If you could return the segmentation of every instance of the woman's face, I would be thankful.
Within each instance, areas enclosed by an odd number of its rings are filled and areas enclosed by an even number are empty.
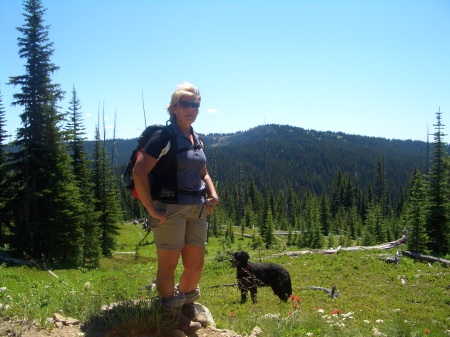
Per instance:
[[[182,96],[179,101],[174,110],[174,112],[177,118],[177,122],[180,123],[192,124],[196,119],[198,115],[199,111],[200,103],[194,96]]]

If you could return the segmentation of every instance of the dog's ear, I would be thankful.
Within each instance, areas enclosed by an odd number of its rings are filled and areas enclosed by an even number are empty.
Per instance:
[[[235,261],[237,261],[238,260],[240,256],[240,252],[235,252],[231,255],[230,262]]]
[[[242,251],[241,254],[242,261],[243,259],[246,263],[248,261],[250,257],[248,253],[246,251]]]

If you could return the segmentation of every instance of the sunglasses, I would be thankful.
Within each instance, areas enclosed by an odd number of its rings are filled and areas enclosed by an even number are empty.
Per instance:
[[[181,101],[179,101],[179,105],[185,109],[190,107],[194,109],[198,109],[200,107],[200,103],[198,102]]]

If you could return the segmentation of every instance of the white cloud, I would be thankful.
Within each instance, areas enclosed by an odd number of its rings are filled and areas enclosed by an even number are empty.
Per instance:
[[[214,114],[220,112],[216,109],[212,108],[208,109],[205,111],[208,113],[213,113]]]
[[[88,113],[86,113],[86,117],[92,117],[92,114]]]

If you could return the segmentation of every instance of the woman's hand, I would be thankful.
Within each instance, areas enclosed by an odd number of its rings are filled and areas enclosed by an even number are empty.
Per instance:
[[[166,220],[166,212],[163,210],[158,210],[155,209],[148,211],[151,217],[157,220],[158,220],[157,224],[161,224],[165,222]]]
[[[218,198],[216,197],[209,197],[211,198],[207,198],[205,204],[206,202],[206,207],[208,214],[211,214],[216,206],[219,202]]]

